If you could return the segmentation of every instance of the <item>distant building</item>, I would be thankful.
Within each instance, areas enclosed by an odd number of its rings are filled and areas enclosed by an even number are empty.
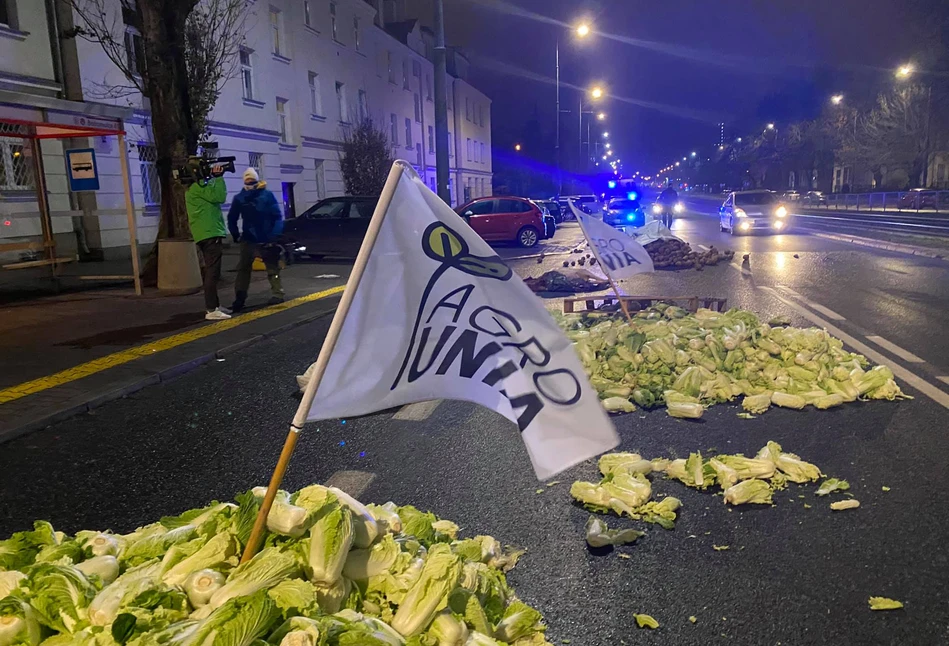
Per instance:
[[[236,155],[239,169],[254,166],[282,202],[289,218],[323,198],[345,193],[338,157],[344,129],[367,117],[387,133],[395,157],[410,161],[430,187],[435,187],[433,34],[387,0],[271,0],[249,4],[254,14],[241,51],[236,76],[225,84],[209,120],[210,137],[219,143],[221,155]],[[32,95],[55,100],[67,96],[126,114],[130,164],[140,241],[151,242],[157,234],[159,191],[148,109],[138,94],[104,99],[102,88],[129,85],[98,44],[79,39],[63,40],[54,48],[50,35],[66,28],[45,7],[62,4],[37,0],[0,0],[0,91],[16,92],[15,102],[29,102]],[[467,82],[467,59],[459,52],[450,49],[448,89],[452,204],[492,193],[491,132],[491,100]],[[0,215],[15,205],[18,211],[26,210],[36,191],[13,171],[12,153],[19,144],[0,130]],[[103,249],[126,247],[124,218],[117,216],[84,219],[90,243]],[[43,145],[55,209],[68,210],[72,197],[65,188],[61,145]],[[124,41],[129,61],[141,56],[141,40],[133,21],[135,0],[109,0],[124,23]],[[105,177],[117,172],[120,155],[103,142],[97,156]],[[101,209],[120,207],[121,187],[104,186],[96,195]],[[226,178],[230,195],[240,189],[240,173]],[[25,218],[16,233],[26,235],[40,225]],[[69,218],[62,218],[56,231],[65,234],[74,228]],[[3,93],[0,103],[15,100]],[[0,225],[0,240],[9,233]]]

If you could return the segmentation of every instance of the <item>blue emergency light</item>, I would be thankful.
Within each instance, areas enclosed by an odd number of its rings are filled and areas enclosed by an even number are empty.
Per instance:
[[[608,181],[608,187],[611,189],[615,189],[617,184],[616,181],[612,180]]]
[[[638,199],[638,195],[636,192],[632,191],[628,193],[627,194],[627,198],[630,200],[634,200]]]

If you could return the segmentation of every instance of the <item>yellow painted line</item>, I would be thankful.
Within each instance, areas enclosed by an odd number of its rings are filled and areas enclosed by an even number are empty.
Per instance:
[[[230,319],[209,324],[189,331],[166,337],[132,348],[101,357],[54,374],[39,378],[0,390],[0,405],[86,377],[104,370],[183,345],[190,342],[232,329],[246,323],[288,310],[306,303],[320,300],[341,293],[346,286],[340,285],[275,305],[236,316]]]

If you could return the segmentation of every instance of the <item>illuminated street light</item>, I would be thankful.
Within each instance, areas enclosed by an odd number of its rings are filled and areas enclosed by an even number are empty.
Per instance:
[[[724,145],[720,145],[719,148],[720,151],[723,151],[725,147]]]
[[[608,138],[609,136],[609,132],[604,132],[602,136],[604,137],[602,138]]]
[[[605,154],[602,158],[604,161],[607,160],[607,156]]]
[[[836,94],[831,97],[831,103],[834,105],[839,105],[842,103],[844,96],[841,94]]]
[[[680,162],[676,162],[675,165],[676,167],[680,166]]]
[[[514,147],[515,151],[521,151],[522,147],[521,144],[517,143]]]
[[[775,124],[773,123],[768,123],[767,125],[767,129],[770,130],[774,130],[775,128]]]
[[[603,112],[601,112],[597,114],[597,119],[602,121],[603,120],[606,118],[606,114]]]
[[[607,149],[611,148],[611,144],[607,142],[605,145],[605,146]]]
[[[742,138],[740,137],[739,136],[736,140],[737,143],[741,143],[742,142]]]
[[[601,98],[603,95],[603,90],[599,86],[595,86],[597,87],[592,88],[591,93],[592,98],[597,99]]]
[[[695,157],[697,156],[697,152],[693,151],[694,152],[691,152],[690,156],[694,158]]]
[[[914,70],[914,66],[911,64],[904,64],[897,69],[896,75],[901,78],[906,78],[913,74]]]
[[[586,23],[581,23],[576,29],[576,33],[578,37],[583,38],[589,35],[591,31],[590,26]]]

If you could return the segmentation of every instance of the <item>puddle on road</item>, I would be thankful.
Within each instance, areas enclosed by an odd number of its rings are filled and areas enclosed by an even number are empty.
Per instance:
[[[105,331],[90,336],[72,339],[55,344],[56,346],[89,349],[104,346],[131,346],[143,341],[149,340],[153,337],[180,331],[204,321],[204,311],[175,314],[164,322]]]

